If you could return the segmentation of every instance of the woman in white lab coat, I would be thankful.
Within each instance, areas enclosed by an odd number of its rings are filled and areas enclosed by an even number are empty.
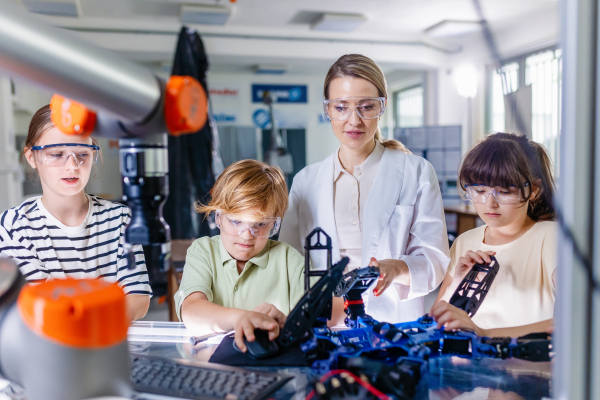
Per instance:
[[[305,238],[315,227],[320,227],[332,238],[334,263],[343,256],[350,257],[349,269],[371,265],[380,267],[382,275],[377,285],[363,296],[367,313],[377,320],[395,323],[414,320],[425,314],[423,296],[436,288],[443,279],[449,262],[449,251],[442,200],[436,173],[428,161],[412,154],[398,141],[382,139],[378,124],[387,104],[387,86],[384,75],[376,63],[367,57],[353,54],[343,56],[332,65],[325,80],[324,91],[324,108],[341,147],[323,161],[306,167],[295,176],[291,190],[289,207],[284,218],[279,239],[303,252]],[[310,259],[316,269],[326,269],[325,259],[316,252]]]

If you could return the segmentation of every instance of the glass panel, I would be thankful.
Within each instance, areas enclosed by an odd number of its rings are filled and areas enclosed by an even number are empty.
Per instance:
[[[423,117],[424,113],[423,106],[423,86],[418,86],[413,88],[403,90],[398,92],[396,97],[397,115],[397,119],[396,123],[398,127],[419,127],[424,125]]]

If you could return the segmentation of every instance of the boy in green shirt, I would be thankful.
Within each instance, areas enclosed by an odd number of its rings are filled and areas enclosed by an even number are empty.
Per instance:
[[[268,239],[278,232],[288,201],[288,192],[284,177],[279,169],[254,160],[242,160],[231,165],[219,176],[211,192],[213,198],[208,205],[197,205],[195,210],[206,214],[215,213],[215,220],[221,232],[219,236],[201,238],[195,241],[188,250],[181,284],[175,298],[178,317],[191,329],[208,329],[214,331],[227,331],[235,329],[235,340],[241,351],[246,351],[243,336],[253,342],[255,328],[269,331],[269,340],[274,340],[285,323],[286,317],[304,293],[303,277],[304,257],[287,244]]]

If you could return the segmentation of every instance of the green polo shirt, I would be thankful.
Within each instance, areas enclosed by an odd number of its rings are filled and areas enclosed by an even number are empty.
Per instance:
[[[270,240],[261,252],[246,263],[242,273],[238,274],[236,262],[225,249],[219,236],[198,238],[188,249],[181,283],[175,297],[177,315],[181,321],[181,306],[185,298],[195,292],[203,292],[211,302],[225,307],[251,310],[263,303],[270,303],[287,315],[304,294],[304,257],[288,244]]]

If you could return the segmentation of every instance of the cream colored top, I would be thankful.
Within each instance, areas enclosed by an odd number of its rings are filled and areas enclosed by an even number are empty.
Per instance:
[[[488,293],[473,319],[474,323],[484,329],[488,329],[521,326],[553,318],[555,298],[555,284],[552,276],[557,266],[557,246],[558,226],[556,222],[544,221],[535,223],[523,236],[512,242],[501,245],[488,245],[483,242],[486,225],[482,226],[466,232],[458,237],[450,250],[451,259],[447,273],[453,277],[457,261],[470,250],[495,251],[499,266],[499,271]],[[447,301],[454,294],[446,292],[442,298]]]
[[[362,246],[362,233],[364,206],[373,185],[385,147],[376,141],[375,148],[361,165],[354,167],[354,175],[344,169],[339,159],[339,148],[334,157],[334,211],[340,255],[349,257],[350,261],[348,267],[348,271],[365,266],[361,266]]]

